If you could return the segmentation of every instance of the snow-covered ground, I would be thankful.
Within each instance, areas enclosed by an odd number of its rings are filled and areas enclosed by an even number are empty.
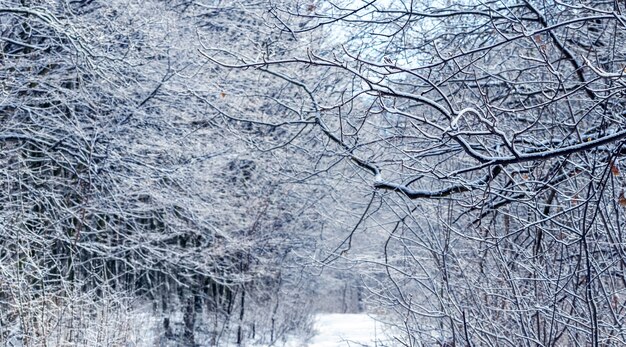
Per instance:
[[[398,342],[393,340],[390,336],[389,329],[366,314],[349,314],[324,313],[315,315],[315,336],[307,341],[303,341],[295,337],[290,338],[283,344],[278,345],[282,347],[390,347],[401,346]]]
[[[300,346],[315,347],[381,347],[393,346],[388,335],[386,335],[386,330],[381,323],[375,321],[372,317],[365,314],[316,314],[315,326],[316,334],[308,343]]]
[[[308,347],[336,347],[359,346],[380,346],[382,341],[386,339],[382,325],[366,314],[318,314],[315,318],[315,330],[317,333],[308,344]]]
[[[314,334],[312,338],[307,339],[300,336],[287,336],[285,340],[278,341],[271,345],[271,347],[391,347],[402,346],[401,344],[393,339],[391,335],[392,329],[375,320],[371,315],[363,314],[320,313],[315,315],[314,328]],[[148,334],[141,337],[137,336],[136,341],[129,341],[126,346],[134,346],[139,347],[155,345],[162,346],[174,346],[174,344],[163,344],[160,342],[155,342],[155,337]],[[257,343],[247,343],[246,346],[251,347],[270,347],[267,344]],[[218,345],[228,347],[236,347],[236,343],[225,343],[222,341]],[[200,342],[201,346],[209,346]],[[154,325],[161,323],[158,320]],[[150,341],[154,342],[152,344],[148,343]]]

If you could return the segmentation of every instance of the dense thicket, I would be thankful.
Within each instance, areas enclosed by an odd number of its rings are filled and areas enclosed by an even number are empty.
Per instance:
[[[294,291],[303,285],[295,263],[288,267],[294,249],[302,248],[316,224],[308,219],[307,200],[291,198],[293,188],[271,181],[273,156],[256,151],[251,139],[272,138],[273,130],[223,117],[217,104],[229,99],[228,74],[218,69],[205,67],[197,51],[203,41],[233,46],[232,40],[245,46],[259,40],[245,36],[270,37],[272,29],[259,19],[265,8],[222,2],[216,7],[188,2],[130,1],[0,1],[0,78],[3,84],[0,105],[0,299],[0,340],[13,345],[120,345],[132,341],[144,345],[216,345],[228,341],[261,340],[269,343],[283,337],[286,331],[307,330],[306,300]],[[256,112],[263,104],[243,104],[246,112]],[[245,138],[232,135],[233,129],[248,132]]]

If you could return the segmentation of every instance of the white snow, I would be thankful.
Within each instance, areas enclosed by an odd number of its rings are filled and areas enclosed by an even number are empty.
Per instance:
[[[382,341],[387,341],[390,339],[384,334],[385,330],[382,324],[376,321],[370,316],[366,314],[317,314],[315,321],[315,329],[317,333],[309,342],[306,346],[311,347],[371,347],[382,346]],[[385,347],[391,344],[385,343]]]
[[[349,314],[323,313],[315,315],[315,324],[314,322],[315,335],[311,339],[304,341],[300,338],[296,336],[288,337],[286,342],[272,344],[272,346],[289,347],[390,347],[403,346],[391,337],[393,329],[385,326],[381,323],[376,321],[371,315],[365,314]],[[252,345],[255,347],[268,347],[265,345]]]

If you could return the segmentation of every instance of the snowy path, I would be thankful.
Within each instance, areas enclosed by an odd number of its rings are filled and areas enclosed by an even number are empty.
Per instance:
[[[383,333],[383,329],[381,324],[377,322],[366,314],[317,314],[315,326],[317,333],[310,341],[307,346],[312,347],[369,347],[384,346],[379,341],[387,339]],[[385,347],[393,344],[384,344]]]

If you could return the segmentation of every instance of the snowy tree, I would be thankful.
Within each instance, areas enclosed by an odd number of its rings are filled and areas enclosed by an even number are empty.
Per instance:
[[[226,45],[233,39],[246,45],[242,31],[258,33],[249,43],[271,35],[271,28],[262,25],[263,5],[242,7],[235,2],[212,6],[187,2],[121,1],[11,1],[0,4],[2,91],[0,137],[2,175],[0,263],[1,340],[32,346],[44,343],[106,346],[131,340],[146,344],[213,344],[250,339],[275,340],[289,330],[307,329],[306,298],[289,296],[297,288],[296,269],[283,261],[307,240],[307,232],[316,225],[307,218],[295,219],[294,213],[306,217],[306,200],[289,199],[290,186],[275,187],[271,179],[275,156],[255,152],[254,138],[274,137],[272,130],[225,117],[220,106],[234,97],[226,87],[229,72],[205,68],[198,49],[205,40]],[[257,112],[264,104],[245,103],[246,112]],[[235,129],[249,132],[244,138],[232,135]],[[149,304],[153,309],[145,313],[141,303]]]
[[[275,11],[285,33],[298,38],[319,34],[328,37],[286,57],[254,56],[248,52],[204,50],[210,62],[238,71],[254,69],[263,78],[284,82],[280,95],[255,92],[285,108],[280,127],[299,127],[288,136],[288,145],[306,150],[314,159],[290,174],[303,180],[322,173],[339,178],[372,199],[333,257],[344,257],[357,230],[377,230],[386,239],[377,256],[357,261],[379,264],[387,279],[373,276],[369,288],[376,299],[400,317],[406,345],[436,344],[501,345],[619,345],[624,343],[624,255],[622,249],[623,208],[626,204],[620,161],[623,155],[624,123],[624,7],[616,2],[537,2],[533,1],[443,2],[396,1],[392,2],[324,1],[292,4]]]

